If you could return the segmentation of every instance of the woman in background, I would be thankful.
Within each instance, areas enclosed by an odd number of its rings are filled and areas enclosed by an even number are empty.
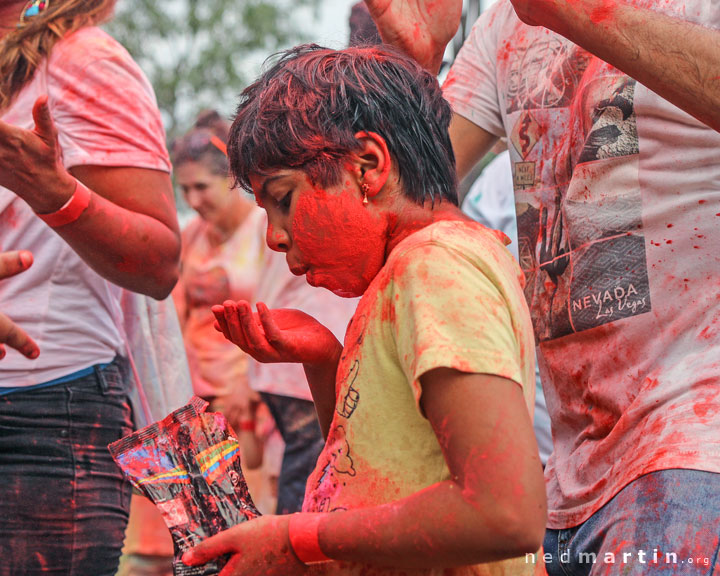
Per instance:
[[[130,489],[108,453],[107,445],[132,431],[125,337],[121,304],[123,288],[160,299],[169,294],[177,279],[180,242],[162,125],[151,86],[127,52],[96,25],[112,15],[113,0],[6,0],[0,4],[0,244],[3,250],[27,249],[35,256],[32,268],[0,283],[0,308],[37,343],[40,354],[30,359],[10,350],[0,366],[0,516],[0,575],[62,574],[111,576],[116,569],[128,513]]]
[[[254,419],[252,415],[259,396],[251,391],[248,384],[248,356],[213,329],[214,318],[210,309],[212,305],[242,294],[245,299],[254,299],[264,266],[266,251],[263,234],[264,214],[248,196],[233,188],[229,177],[225,143],[229,127],[216,112],[212,111],[200,115],[193,129],[173,144],[172,152],[175,180],[187,203],[197,214],[183,230],[180,280],[173,293],[182,326],[195,394],[210,402],[209,410],[223,413],[236,431],[248,431]]]

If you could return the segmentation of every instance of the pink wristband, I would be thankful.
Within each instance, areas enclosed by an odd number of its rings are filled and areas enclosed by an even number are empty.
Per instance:
[[[292,547],[299,560],[307,565],[332,561],[332,559],[326,556],[320,548],[318,534],[318,525],[325,514],[319,513],[298,513],[290,516],[289,525],[289,539]]]
[[[53,228],[59,227],[73,222],[79,218],[89,205],[91,195],[91,191],[78,180],[77,181],[76,188],[73,194],[63,206],[58,210],[54,212],[46,214],[36,214],[40,218],[49,226]]]

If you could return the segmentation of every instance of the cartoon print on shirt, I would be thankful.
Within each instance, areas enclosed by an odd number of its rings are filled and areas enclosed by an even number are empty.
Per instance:
[[[356,359],[353,363],[346,380],[350,382],[347,392],[343,397],[341,397],[336,408],[337,413],[344,418],[350,418],[355,410],[360,398],[359,392],[353,385],[359,373],[359,361]]]
[[[313,497],[317,503],[317,510],[324,512],[334,511],[342,508],[331,508],[331,497],[336,491],[338,484],[345,484],[345,477],[354,477],[356,472],[350,452],[350,448],[346,438],[344,426],[340,425],[331,430],[327,443],[328,449],[323,453],[323,457],[329,457],[322,474],[317,482]]]
[[[651,307],[644,238],[642,231],[640,187],[637,180],[639,149],[634,101],[635,81],[574,45],[557,38],[544,38],[516,50],[517,57],[509,61],[509,78],[548,78],[543,84],[511,82],[506,95],[506,114],[511,125],[510,144],[518,221],[520,263],[526,276],[526,297],[533,312],[536,342],[546,341],[650,311]],[[611,189],[604,184],[609,173],[630,182],[627,186]],[[526,74],[528,69],[549,70],[553,73]],[[539,186],[540,181],[556,183],[553,187]],[[584,134],[572,140],[567,134]]]

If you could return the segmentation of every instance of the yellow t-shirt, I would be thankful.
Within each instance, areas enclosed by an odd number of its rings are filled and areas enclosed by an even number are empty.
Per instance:
[[[336,385],[336,408],[325,448],[308,482],[303,511],[326,512],[373,506],[397,500],[450,477],[438,440],[418,404],[422,393],[419,377],[433,368],[448,367],[471,373],[489,373],[510,379],[522,386],[528,410],[532,414],[535,387],[533,334],[522,290],[522,273],[497,233],[475,222],[445,221],[430,225],[403,240],[391,253],[387,262],[363,296],[347,332]],[[471,574],[475,575],[532,574],[534,566],[523,559],[445,570],[401,571],[406,574]],[[400,572],[335,562],[322,567],[325,574],[394,574]]]

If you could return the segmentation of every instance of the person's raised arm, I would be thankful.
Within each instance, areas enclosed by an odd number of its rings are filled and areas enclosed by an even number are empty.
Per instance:
[[[459,27],[462,11],[462,0],[364,0],[384,42],[394,46],[413,58],[431,73],[437,74],[441,65],[446,45],[451,41]]]
[[[227,301],[222,304],[211,307],[216,319],[216,328],[228,339],[259,362],[268,363],[286,362],[303,364],[322,432],[326,439],[335,407],[335,381],[338,365],[343,348],[333,333],[319,322],[302,311],[290,309],[268,309],[261,301],[257,305],[258,313],[253,313],[250,303]]]
[[[180,238],[174,204],[172,185],[169,174],[155,170],[127,167],[76,166],[68,172],[62,164],[56,129],[48,109],[46,97],[41,97],[32,109],[36,127],[32,132],[0,122],[0,184],[16,193],[38,214],[45,215],[56,213],[75,195],[79,181],[90,191],[87,206],[77,218],[65,224],[53,225],[54,229],[90,267],[106,279],[127,289],[161,299],[169,294],[177,279]]]
[[[720,73],[718,65],[720,61],[720,30],[707,27],[637,6],[626,0],[510,0],[521,20],[529,24],[544,26],[562,35],[625,73],[715,130],[720,130]],[[719,22],[706,24],[718,26]]]
[[[365,0],[368,8],[385,43],[393,45],[411,57],[433,74],[437,74],[441,66],[446,46],[453,38],[458,29],[462,12],[462,0]],[[454,114],[450,128],[450,135],[456,159],[458,178],[461,179],[469,173],[474,166],[493,147],[496,137],[458,114]]]
[[[422,376],[422,406],[438,438],[452,478],[433,485],[406,498],[380,506],[319,515],[295,514],[295,523],[319,518],[318,533],[321,551],[331,559],[408,569],[453,566],[488,562],[535,553],[540,547],[545,528],[546,506],[544,482],[531,423],[520,387],[516,383],[497,376],[463,373],[447,368],[437,368]],[[195,566],[223,554],[233,554],[222,576],[259,574],[278,575],[302,574],[304,567],[294,555],[289,541],[288,516],[267,516],[234,527],[201,543],[183,557],[184,562]]]

